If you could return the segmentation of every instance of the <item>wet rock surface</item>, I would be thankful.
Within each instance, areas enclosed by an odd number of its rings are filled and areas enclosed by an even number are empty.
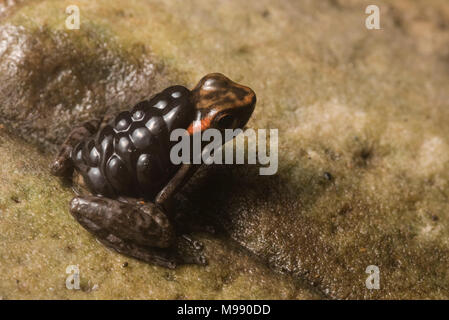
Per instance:
[[[0,129],[0,152],[2,159],[0,167],[0,299],[185,299],[308,299],[321,297],[320,293],[307,283],[287,276],[274,273],[261,261],[224,235],[198,234],[194,236],[203,242],[209,262],[207,267],[191,266],[182,266],[172,270],[145,264],[118,254],[107,249],[86,232],[68,213],[68,200],[73,196],[72,191],[47,174],[46,165],[50,159],[34,148]],[[70,274],[65,271],[70,266],[78,267],[80,278],[80,290],[68,290],[65,282]]]
[[[6,23],[0,27],[0,95],[3,101],[0,105],[0,116],[7,127],[26,140],[37,144],[47,151],[56,149],[73,126],[95,117],[100,117],[109,112],[113,113],[131,107],[136,103],[163,88],[168,82],[169,78],[161,62],[157,62],[143,43],[136,43],[131,47],[125,49],[112,38],[100,33],[92,25],[75,32],[69,33],[63,30],[51,30],[47,25],[35,25],[28,28]],[[16,108],[10,106],[21,106]]]
[[[443,1],[414,2],[410,1],[380,2],[382,30],[367,30],[364,25],[366,1],[208,1],[195,1],[188,5],[175,1],[80,2],[81,30],[68,31],[64,27],[66,1],[25,2],[3,10],[0,26],[0,147],[1,151],[0,231],[0,294],[3,298],[26,297],[73,298],[448,298],[449,286],[449,169],[449,105],[448,40],[449,6]],[[66,208],[73,193],[47,174],[50,153],[73,124],[105,111],[121,109],[175,82],[191,87],[207,72],[222,72],[254,89],[259,99],[250,128],[279,128],[279,170],[275,176],[260,176],[257,165],[203,167],[178,196],[178,210],[203,216],[219,230],[215,235],[196,234],[204,241],[212,264],[205,268],[187,266],[171,271],[139,263],[106,250],[73,221]],[[74,292],[65,289],[65,268],[70,264],[80,265],[83,290]],[[365,268],[373,264],[380,268],[380,290],[367,290]]]

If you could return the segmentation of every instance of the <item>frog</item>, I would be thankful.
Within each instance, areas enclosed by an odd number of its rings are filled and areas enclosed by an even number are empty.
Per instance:
[[[103,245],[121,254],[150,264],[172,269],[184,264],[206,265],[208,261],[201,241],[195,240],[176,223],[177,219],[171,204],[173,198],[188,181],[201,165],[193,162],[174,164],[170,159],[170,151],[175,142],[169,138],[174,129],[183,129],[191,138],[197,132],[203,132],[208,129],[216,129],[223,133],[226,129],[244,129],[256,106],[256,94],[251,88],[233,81],[221,73],[210,73],[203,77],[192,90],[180,85],[171,86],[147,99],[135,104],[131,109],[89,120],[73,128],[63,142],[49,168],[52,174],[70,182],[76,195],[70,202],[69,210],[74,219]]]

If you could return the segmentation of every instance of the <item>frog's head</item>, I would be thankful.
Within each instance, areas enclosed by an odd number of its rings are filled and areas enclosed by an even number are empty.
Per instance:
[[[197,85],[192,91],[192,99],[197,111],[197,120],[201,120],[201,129],[204,130],[209,128],[213,128],[221,130],[228,129],[243,129],[251,116],[254,110],[256,102],[256,96],[253,90],[247,87],[234,82],[220,73],[211,73],[202,78]],[[189,132],[193,129],[189,127]]]

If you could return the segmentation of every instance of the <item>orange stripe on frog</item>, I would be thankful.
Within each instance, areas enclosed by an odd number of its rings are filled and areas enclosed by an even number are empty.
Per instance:
[[[200,121],[201,127],[200,131],[202,132],[203,131],[209,128],[210,128],[212,119],[214,117],[210,116],[207,116],[207,117],[203,119]],[[194,124],[198,121],[193,121],[187,129],[188,134],[191,135],[193,134],[194,128]],[[197,128],[194,129],[198,130]]]

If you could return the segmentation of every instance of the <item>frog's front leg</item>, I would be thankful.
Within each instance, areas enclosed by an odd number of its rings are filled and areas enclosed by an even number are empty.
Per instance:
[[[167,210],[171,205],[173,197],[185,183],[198,169],[199,165],[187,163],[181,165],[180,169],[177,172],[162,190],[157,195],[155,199],[155,203],[169,212],[174,210]],[[184,213],[179,213],[179,215],[174,215],[171,217],[173,222],[177,225],[178,229],[186,231],[195,232],[197,231],[202,232],[215,233],[215,229],[210,225],[198,225],[198,216],[193,219],[184,219],[187,218]],[[188,240],[189,238],[191,244],[196,247],[200,247],[203,245],[200,241],[191,239],[188,235],[184,235],[184,239]]]
[[[127,203],[103,197],[87,196],[85,197],[75,197],[70,203],[70,212],[81,225],[96,236],[100,242],[122,254],[150,263],[174,269],[178,264],[190,263],[199,264],[205,264],[206,260],[199,248],[194,248],[182,237],[177,237],[170,221],[160,207],[152,203],[139,204],[139,203]]]

